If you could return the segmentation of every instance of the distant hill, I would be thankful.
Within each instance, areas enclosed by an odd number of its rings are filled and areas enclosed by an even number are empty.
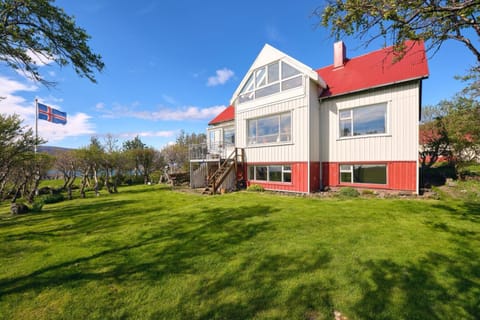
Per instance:
[[[73,150],[75,149],[69,148],[58,147],[52,146],[38,146],[37,151],[41,153],[46,153],[50,155],[54,155],[59,153],[67,151]]]

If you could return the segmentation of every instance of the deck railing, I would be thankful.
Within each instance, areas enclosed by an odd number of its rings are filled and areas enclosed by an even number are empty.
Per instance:
[[[233,143],[226,143],[228,144],[220,143],[211,143],[209,144],[205,143],[200,144],[189,145],[189,160],[207,160],[220,159],[224,159],[231,153],[234,148]]]

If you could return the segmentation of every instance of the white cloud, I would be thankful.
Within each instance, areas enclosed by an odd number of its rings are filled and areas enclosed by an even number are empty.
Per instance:
[[[271,42],[277,43],[278,42],[283,42],[284,40],[284,38],[276,27],[272,25],[267,25],[265,28],[265,34],[268,41]]]
[[[164,101],[170,104],[174,105],[178,103],[174,97],[164,94],[162,94],[162,97]]]
[[[93,135],[95,132],[93,124],[90,122],[91,116],[84,113],[68,114],[67,112],[67,125],[62,125],[56,124],[46,121],[38,120],[38,132],[39,136],[46,139],[50,143],[60,141],[68,137],[73,137],[87,135]]]
[[[50,55],[47,53],[40,53],[34,52],[30,50],[27,50],[27,54],[33,62],[35,64],[38,66],[44,66],[50,64],[54,62],[54,57]]]
[[[187,106],[179,108],[170,108],[160,107],[157,111],[141,110],[136,110],[138,105],[134,104],[128,106],[115,103],[111,109],[105,107],[99,108],[97,106],[97,111],[101,113],[106,118],[114,118],[131,117],[144,120],[163,121],[174,121],[197,120],[208,120],[214,117],[224,110],[226,106],[224,105],[213,106],[205,108],[201,108],[196,106]]]
[[[227,68],[223,68],[216,71],[216,75],[214,76],[209,77],[207,82],[207,86],[216,86],[225,84],[230,78],[234,76],[234,72],[231,70]]]
[[[97,110],[101,110],[105,108],[105,104],[102,102],[100,102],[96,104],[95,107]]]
[[[193,106],[186,107],[179,109],[162,109],[158,111],[152,113],[151,116],[156,120],[175,120],[179,121],[186,120],[203,120],[213,118],[226,108],[223,104],[220,106],[214,106],[206,108],[201,108]]]
[[[119,137],[126,139],[128,139],[135,138],[136,136],[143,137],[171,137],[175,135],[177,133],[174,131],[146,131],[142,132],[129,132],[121,133],[120,132]]]
[[[5,114],[17,114],[22,119],[25,126],[34,127],[35,119],[35,105],[34,101],[28,101],[21,96],[21,92],[34,92],[38,90],[37,86],[31,84],[27,84],[0,76],[0,97],[5,98],[0,101],[0,111]],[[84,113],[79,113],[73,114],[67,113],[67,124],[64,126],[41,120],[38,121],[38,129],[39,136],[45,139],[50,143],[60,141],[68,137],[87,135],[95,133],[93,125],[90,121],[91,117]],[[39,100],[55,108],[62,109],[55,104],[61,103],[63,99],[58,98],[51,96],[39,98]]]

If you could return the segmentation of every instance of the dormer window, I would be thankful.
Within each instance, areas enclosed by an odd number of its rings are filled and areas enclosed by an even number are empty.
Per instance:
[[[241,103],[267,96],[283,91],[294,88],[299,87],[303,85],[303,78],[300,71],[292,66],[282,61],[278,61],[259,68],[253,71],[241,91],[239,97],[239,103]]]

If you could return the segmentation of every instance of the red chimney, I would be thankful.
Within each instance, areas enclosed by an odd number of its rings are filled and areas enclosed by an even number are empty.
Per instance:
[[[343,42],[344,41],[339,41],[335,43],[334,44],[334,68],[336,68],[343,67],[346,61],[346,48]]]

